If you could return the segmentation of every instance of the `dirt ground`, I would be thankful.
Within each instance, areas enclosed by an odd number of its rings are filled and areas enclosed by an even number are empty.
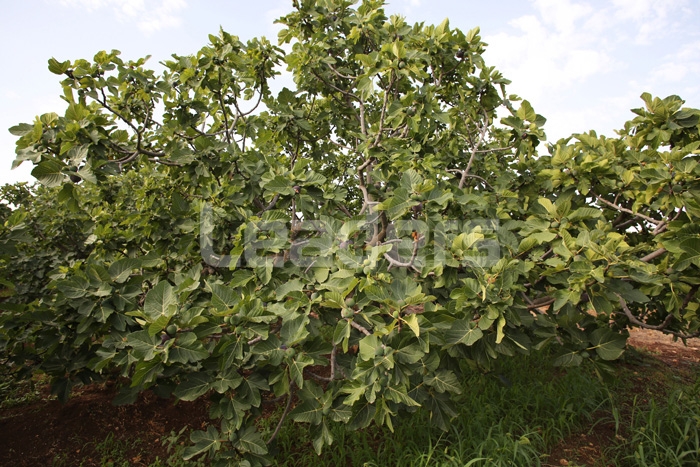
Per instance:
[[[111,403],[116,394],[116,389],[96,384],[79,389],[64,406],[58,400],[41,400],[14,408],[0,410],[0,466],[18,467],[62,465],[69,466],[99,466],[110,459],[100,459],[94,444],[104,441],[109,434],[133,447],[133,455],[130,460],[132,466],[148,465],[158,457],[163,460],[169,456],[162,440],[173,431],[178,432],[184,426],[197,429],[203,428],[208,420],[206,403],[202,401],[174,403],[151,394],[143,394],[134,405],[115,406]]]
[[[615,424],[608,414],[593,414],[592,418],[598,422],[586,433],[580,433],[570,436],[553,449],[542,467],[566,466],[570,465],[596,467],[608,466],[613,467],[614,464],[606,462],[604,452],[605,448],[620,440],[616,430]],[[655,358],[658,364],[673,368],[675,375],[686,378],[690,382],[698,373],[700,369],[700,338],[691,339],[686,341],[687,346],[681,341],[657,331],[638,329],[631,330],[628,345],[638,350],[646,352]],[[639,389],[639,393],[642,397],[640,403],[645,403],[644,394],[659,392],[658,397],[664,397],[661,393],[663,389],[654,382],[654,371],[647,372],[633,371],[633,382]]]
[[[681,365],[691,365],[695,363],[700,363],[700,338],[688,339],[685,346],[682,341],[678,340],[674,341],[672,336],[665,335],[657,331],[634,329],[631,333],[627,343],[638,349],[645,349],[663,361],[674,366]]]
[[[184,426],[200,430],[208,421],[206,401],[173,403],[150,394],[143,394],[136,404],[116,407],[111,402],[116,394],[116,388],[97,384],[79,389],[65,406],[47,397],[22,405],[0,410],[0,466],[22,467],[27,466],[66,465],[100,466],[110,459],[102,459],[95,447],[110,434],[128,446],[132,446],[130,462],[134,466],[147,466],[158,457],[162,460],[169,456],[163,442],[173,431],[177,432]],[[687,345],[654,331],[634,330],[629,340],[631,346],[645,351],[659,360],[660,364],[672,366],[682,372],[696,372],[700,359],[700,339],[689,340]],[[610,445],[610,439],[615,437],[614,423],[598,423],[590,433],[573,435],[553,450],[544,465],[601,465],[601,446]],[[640,373],[639,378],[641,384],[653,384]]]

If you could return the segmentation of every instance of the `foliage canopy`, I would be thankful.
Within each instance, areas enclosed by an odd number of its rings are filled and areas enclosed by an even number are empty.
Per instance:
[[[285,419],[311,425],[317,451],[333,442],[328,424],[341,422],[360,429],[373,422],[390,426],[399,410],[428,410],[434,423],[445,430],[453,413],[452,396],[461,393],[464,372],[489,369],[495,358],[552,347],[557,365],[574,365],[589,359],[601,368],[624,352],[627,325],[657,328],[685,339],[700,332],[697,314],[700,258],[699,110],[684,108],[681,98],[641,96],[645,105],[614,139],[583,132],[549,146],[549,154],[537,155],[545,121],[528,102],[506,93],[507,79],[483,61],[484,46],[477,29],[464,33],[448,26],[409,25],[399,16],[386,17],[380,0],[295,1],[293,12],[281,18],[280,49],[263,38],[244,42],[222,31],[194,56],[172,56],[161,75],[145,68],[145,59],[124,62],[117,51],[97,53],[93,60],[49,61],[49,70],[61,76],[66,112],[46,114],[10,129],[18,138],[16,165],[29,160],[42,187],[4,186],[0,239],[3,293],[0,344],[9,368],[23,374],[39,369],[53,376],[53,389],[65,399],[72,385],[119,375],[128,381],[117,400],[126,404],[146,389],[185,400],[211,396],[211,416],[219,423],[193,434],[187,457],[208,453],[224,464],[230,460],[267,464],[271,439],[263,439],[255,425],[265,399],[286,397]],[[296,87],[271,93],[270,82],[286,64]]]

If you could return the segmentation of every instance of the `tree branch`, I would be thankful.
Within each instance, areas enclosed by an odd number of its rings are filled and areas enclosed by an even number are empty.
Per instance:
[[[684,340],[700,336],[700,330],[692,334],[686,334],[666,329],[667,325],[673,320],[674,316],[671,312],[668,315],[660,325],[650,325],[640,320],[633,314],[620,294],[615,293],[625,314],[631,323],[643,329],[655,330],[678,337]],[[686,298],[688,303],[693,296],[689,294]],[[697,285],[694,289],[697,290]],[[687,305],[687,304],[684,300],[684,304]]]
[[[275,430],[268,441],[265,443],[269,445],[277,436],[285,420],[291,409],[291,404],[293,397],[294,393],[293,388],[293,383],[290,387],[289,393],[285,409],[279,421]]]
[[[645,262],[649,262],[662,255],[668,251],[666,249],[662,247],[651,253],[641,258],[640,257],[640,261]]]
[[[419,242],[424,238],[423,236],[414,238],[412,256],[408,262],[402,262],[397,260],[392,257],[387,253],[384,253],[384,257],[390,264],[387,270],[389,270],[393,267],[402,267],[409,268],[413,267],[416,259],[419,246]]]
[[[462,176],[458,185],[459,189],[463,189],[465,183],[474,160],[478,150],[478,147],[482,144],[485,139],[486,134],[488,130],[488,126],[485,122],[480,128],[478,141],[472,146],[471,151],[471,155],[466,168],[462,173]]]
[[[624,212],[645,220],[657,226],[661,225],[661,221],[657,220],[645,215],[639,213],[635,213],[635,212],[631,210],[618,205],[606,200],[600,196],[596,194],[591,191],[591,192],[596,199],[606,205],[621,212]]]
[[[348,319],[349,322],[351,326],[361,332],[366,336],[370,336],[371,332],[361,325],[357,323],[353,320]]]

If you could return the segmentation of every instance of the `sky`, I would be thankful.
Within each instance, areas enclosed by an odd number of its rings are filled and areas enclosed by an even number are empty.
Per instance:
[[[391,0],[385,7],[387,13],[404,15],[410,23],[438,24],[449,17],[451,27],[467,31],[479,25],[486,47],[485,60],[512,82],[507,91],[530,101],[537,112],[548,118],[545,127],[549,142],[590,130],[610,136],[634,116],[629,109],[644,106],[639,97],[644,91],[660,98],[675,93],[685,100],[688,107],[700,108],[700,0],[497,0]],[[120,49],[124,60],[151,55],[148,65],[155,69],[172,54],[195,54],[220,27],[244,40],[263,35],[275,42],[280,26],[273,21],[291,10],[292,0],[26,0],[4,2],[0,9],[0,60],[5,65],[0,77],[0,184],[34,180],[30,174],[32,167],[28,161],[15,170],[11,170],[16,138],[6,130],[21,122],[31,123],[36,116],[47,112],[64,113],[66,103],[60,99],[60,77],[48,72],[47,60],[53,56],[60,61],[92,57],[100,50]]]

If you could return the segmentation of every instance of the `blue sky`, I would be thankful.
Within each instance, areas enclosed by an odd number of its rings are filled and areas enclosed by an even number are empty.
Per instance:
[[[482,0],[392,0],[386,7],[387,13],[405,15],[410,22],[438,23],[449,17],[451,26],[465,31],[480,25],[483,39],[489,44],[485,57],[488,64],[495,66],[512,82],[509,91],[531,101],[536,111],[549,119],[545,128],[550,142],[577,132],[593,130],[610,136],[633,116],[628,109],[642,106],[639,96],[644,90],[660,97],[678,93],[689,107],[700,108],[700,2],[696,0],[503,0],[486,2]],[[62,60],[92,57],[99,50],[119,49],[126,60],[151,55],[150,67],[174,54],[194,54],[220,26],[243,39],[264,35],[275,41],[279,27],[272,22],[291,9],[291,0],[34,0],[3,2],[0,18],[1,59],[4,66],[0,81],[0,184],[31,180],[29,163],[9,171],[14,155],[14,137],[6,129],[20,122],[31,122],[37,114],[54,111],[61,114],[65,107],[60,95],[59,78],[48,71],[47,60],[52,57]]]

